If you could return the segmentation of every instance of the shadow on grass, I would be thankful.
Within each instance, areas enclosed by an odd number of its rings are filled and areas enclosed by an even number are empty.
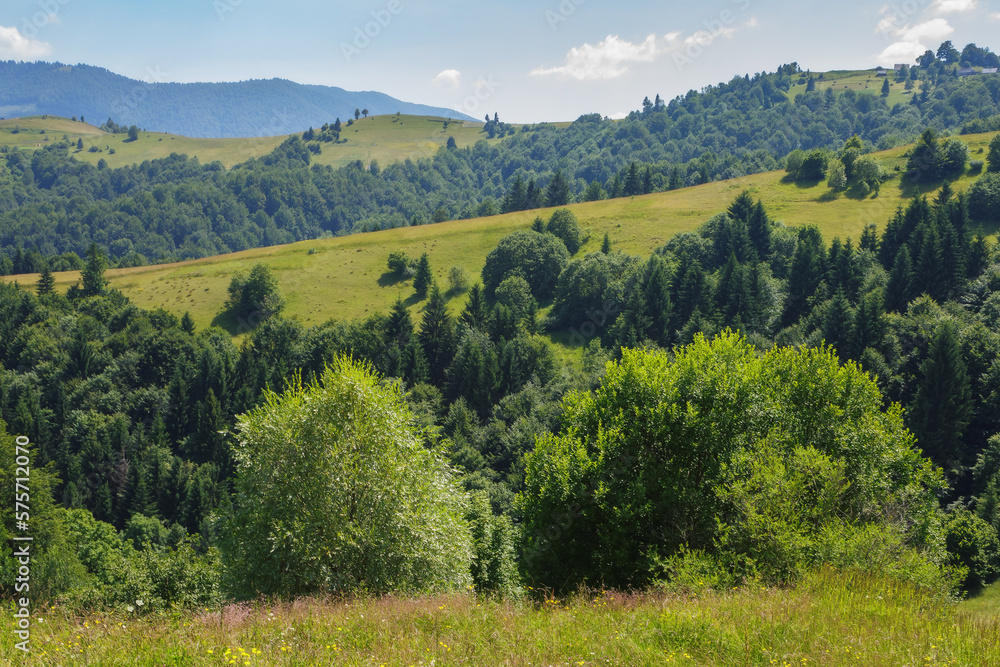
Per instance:
[[[230,309],[226,309],[217,314],[211,322],[211,326],[216,326],[221,328],[233,336],[237,335],[241,333],[245,333],[249,330],[245,324],[245,320],[241,321],[237,314]]]
[[[387,287],[404,282],[409,279],[401,277],[398,273],[387,271],[380,275],[377,282],[380,287]]]
[[[790,176],[786,176],[781,181],[782,183],[793,184],[800,189],[810,189],[815,187],[826,180],[822,177],[818,178],[802,179],[794,179]]]
[[[821,203],[825,203],[837,200],[839,197],[839,193],[831,189],[821,195],[817,197],[816,201]]]

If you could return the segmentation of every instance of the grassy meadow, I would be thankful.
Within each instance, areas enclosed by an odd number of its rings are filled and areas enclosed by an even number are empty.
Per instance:
[[[96,165],[101,158],[114,168],[167,157],[173,153],[197,157],[203,164],[218,161],[228,168],[254,157],[260,157],[271,152],[290,135],[250,138],[209,139],[187,137],[165,133],[140,131],[137,141],[129,141],[126,134],[108,134],[91,125],[62,118],[37,116],[0,121],[0,145],[32,150],[65,138],[74,144],[83,139],[83,150],[71,152],[77,159]],[[376,159],[382,166],[398,161],[431,157],[453,137],[459,147],[470,146],[487,136],[482,133],[483,123],[455,121],[429,116],[386,115],[361,118],[348,128],[346,118],[342,119],[341,144],[321,143],[322,153],[312,156],[313,163],[340,167],[359,159],[366,164]]]
[[[858,93],[870,92],[880,96],[884,79],[888,78],[890,85],[890,92],[886,100],[890,108],[898,103],[907,104],[914,93],[919,94],[919,82],[915,82],[913,91],[905,91],[905,82],[896,82],[896,73],[892,68],[894,63],[888,63],[888,77],[882,77],[876,76],[874,69],[866,70],[850,70],[811,73],[815,80],[815,88],[816,92],[822,92],[829,88],[833,88],[837,92],[852,90]],[[805,92],[807,83],[792,85],[788,93],[789,98],[793,99],[800,93]],[[810,73],[804,75],[807,81]]]
[[[461,220],[263,248],[180,263],[112,270],[107,273],[112,286],[123,291],[134,303],[145,308],[162,308],[179,316],[189,311],[199,327],[219,324],[236,333],[238,324],[219,319],[233,273],[263,261],[274,271],[287,302],[285,314],[309,326],[332,319],[351,319],[387,311],[398,296],[414,309],[420,308],[408,281],[399,283],[385,272],[388,253],[401,249],[414,258],[426,251],[438,282],[445,288],[450,267],[461,267],[474,282],[484,265],[486,256],[502,237],[514,231],[529,228],[535,216],[551,216],[551,210],[540,209],[471,220]],[[868,223],[876,223],[880,230],[896,209],[918,192],[901,184],[901,170],[905,167],[907,146],[875,154],[892,177],[876,198],[857,198],[848,193],[833,193],[824,182],[808,185],[787,182],[781,170],[657,194],[571,205],[583,228],[591,236],[579,253],[597,252],[605,233],[609,234],[615,250],[645,256],[678,232],[691,231],[722,210],[745,188],[762,200],[773,218],[787,225],[817,224],[826,239],[857,237]],[[981,158],[993,134],[963,136],[975,158]],[[56,274],[57,289],[64,290],[79,279],[77,271]],[[951,184],[958,192],[965,189],[976,177],[966,175]],[[35,283],[37,275],[6,276],[23,284]],[[456,310],[465,303],[461,296],[451,302]]]
[[[293,666],[519,665],[603,665],[800,666],[804,665],[911,666],[987,666],[1000,664],[1000,606],[985,608],[938,598],[902,583],[824,569],[790,589],[750,586],[727,592],[704,591],[628,593],[589,590],[566,598],[536,596],[536,602],[501,602],[468,594],[370,599],[304,599],[296,601],[230,605],[220,609],[137,618],[124,609],[78,616],[57,608],[35,610],[29,657],[15,650],[12,632],[2,633],[0,660],[26,665],[286,665]]]

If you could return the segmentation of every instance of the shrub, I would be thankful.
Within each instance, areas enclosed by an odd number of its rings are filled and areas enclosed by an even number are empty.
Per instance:
[[[570,255],[574,255],[579,249],[582,243],[582,233],[576,217],[570,209],[559,209],[553,213],[546,227],[546,231],[560,239],[566,247]]]
[[[1000,541],[995,528],[975,514],[961,507],[954,510],[949,514],[946,526],[946,545],[952,564],[961,567],[967,572],[961,586],[968,591],[977,591],[993,581],[1000,572]]]
[[[249,271],[240,271],[232,279],[228,288],[229,298],[228,305],[230,310],[238,317],[244,318],[254,316],[263,319],[281,310],[284,304],[284,300],[279,293],[277,279],[266,265],[257,262]]]
[[[368,591],[373,593],[443,589],[467,585],[470,581],[471,544],[464,497],[439,453],[425,446],[397,384],[384,384],[369,366],[340,357],[309,386],[296,382],[282,395],[267,392],[263,405],[238,418],[237,445],[232,453],[237,467],[235,511],[222,539],[227,588],[238,597],[254,597],[260,594],[299,595],[320,592]]]
[[[932,564],[945,558],[934,538],[940,522],[934,490],[943,486],[939,473],[920,457],[897,405],[883,410],[884,400],[875,382],[853,363],[841,366],[833,350],[776,348],[760,355],[740,336],[726,332],[710,343],[701,338],[672,355],[663,351],[624,350],[621,362],[609,366],[600,390],[567,396],[560,433],[539,438],[534,451],[526,457],[525,489],[519,500],[524,519],[524,562],[531,578],[562,589],[588,580],[618,587],[648,584],[662,562],[683,550],[702,551],[717,558],[733,575],[759,575],[774,583],[796,577],[824,544],[843,541],[865,528],[902,532],[897,561]]]
[[[535,298],[541,300],[551,297],[560,274],[569,261],[569,254],[564,244],[554,236],[533,231],[519,231],[504,237],[488,255],[482,272],[483,284],[488,296],[493,296],[497,287],[506,278],[512,275],[521,275],[528,283]]]
[[[469,279],[467,274],[463,268],[454,265],[449,271],[448,278],[449,292],[453,294],[460,294],[466,292],[469,288]]]
[[[495,515],[492,510],[488,496],[485,492],[480,491],[472,495],[468,519],[471,529],[474,553],[471,570],[473,581],[478,591],[482,593],[495,593],[507,598],[520,597],[523,592],[521,588],[516,559],[516,531],[509,517],[505,515]]]
[[[975,222],[984,223],[1000,220],[1000,173],[987,173],[982,176],[969,188],[967,196],[970,216]]]

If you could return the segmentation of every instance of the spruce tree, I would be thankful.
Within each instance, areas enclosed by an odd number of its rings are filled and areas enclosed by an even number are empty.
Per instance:
[[[430,380],[430,371],[426,357],[418,340],[414,335],[409,341],[399,357],[399,363],[396,375],[404,379],[411,387],[419,384],[426,383]]]
[[[877,348],[880,344],[885,333],[885,316],[882,296],[877,290],[862,296],[854,313],[850,336],[851,342],[847,349],[852,359],[860,359],[866,347]]]
[[[548,207],[564,206],[568,204],[570,199],[570,190],[569,185],[563,176],[561,169],[558,169],[553,176],[548,186],[546,193],[546,202]]]
[[[37,294],[39,297],[54,293],[55,279],[47,264],[42,270],[37,285]]]
[[[630,291],[625,308],[615,321],[610,333],[616,345],[621,348],[636,348],[644,341],[650,338],[649,334],[653,318],[649,317],[643,286],[637,282]]]
[[[822,279],[824,270],[824,254],[822,237],[818,229],[813,226],[799,228],[798,241],[793,257],[788,280],[788,293],[784,309],[783,320],[785,327],[794,324],[808,309],[808,300],[816,291]]]
[[[961,352],[956,324],[951,320],[945,320],[940,325],[930,344],[926,357],[920,367],[920,379],[916,395],[909,413],[912,428],[924,453],[936,464],[943,466],[947,470],[959,470],[965,462],[966,446],[963,440],[963,434],[972,417],[972,394],[970,381]]]
[[[842,290],[838,290],[834,298],[827,303],[822,322],[822,331],[825,342],[834,348],[841,359],[846,359],[849,354],[849,342],[854,314],[849,302]]]
[[[650,321],[648,328],[648,337],[662,347],[667,347],[670,339],[670,325],[672,318],[672,305],[670,297],[671,285],[666,264],[662,257],[654,254],[647,263],[647,275],[644,288],[644,298]]]
[[[433,276],[431,270],[427,253],[423,253],[418,261],[413,281],[413,287],[416,294],[423,298],[426,294],[433,280]]]
[[[82,296],[93,296],[101,294],[105,289],[107,285],[107,280],[105,276],[105,272],[108,266],[107,260],[96,244],[92,243],[87,252],[87,260],[81,274],[82,282]]]
[[[181,328],[186,334],[193,335],[195,332],[195,325],[193,319],[188,311],[185,311],[180,323]]]
[[[606,231],[602,244],[601,249],[602,254],[608,254],[612,251],[612,247],[609,235]]]
[[[437,284],[433,283],[430,292],[430,297],[424,311],[419,339],[428,364],[430,381],[436,386],[443,387],[446,377],[446,371],[451,362],[455,352],[455,337],[454,324],[448,311],[444,297]]]
[[[527,198],[526,185],[520,174],[517,174],[512,184],[505,194],[502,209],[504,213],[519,211],[527,209],[526,202]]]
[[[904,245],[899,251],[896,257],[886,286],[884,303],[887,310],[901,313],[905,311],[913,295],[914,276],[912,263],[908,247]]]
[[[768,259],[771,255],[771,221],[762,203],[759,199],[754,206],[747,223],[748,232],[751,240],[758,255],[761,260]]]
[[[400,298],[397,298],[390,311],[386,324],[386,337],[395,344],[398,348],[402,349],[406,347],[414,332],[414,326],[409,311]]]
[[[936,224],[928,223],[922,229],[920,235],[921,240],[915,270],[920,279],[921,290],[940,303],[945,299],[947,292],[946,270],[941,240]]]
[[[487,318],[488,314],[483,290],[480,283],[476,283],[470,290],[468,300],[464,309],[459,318],[461,323],[470,328],[484,329],[487,322]]]

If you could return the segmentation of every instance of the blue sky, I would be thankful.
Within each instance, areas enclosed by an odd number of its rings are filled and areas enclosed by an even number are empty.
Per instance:
[[[887,4],[856,1],[808,3],[779,0],[710,0],[703,2],[572,0],[461,2],[454,0],[366,0],[349,2],[240,0],[3,0],[0,10],[0,59],[41,60],[91,64],[146,81],[227,81],[279,77],[303,83],[339,86],[351,90],[377,90],[408,101],[458,109],[477,117],[496,112],[508,122],[567,120],[592,112],[615,116],[639,107],[644,95],[670,97],[749,72],[771,71],[792,60],[811,70],[861,68],[905,62],[949,39],[960,49],[968,42],[1000,50],[1000,0],[890,0]]]

